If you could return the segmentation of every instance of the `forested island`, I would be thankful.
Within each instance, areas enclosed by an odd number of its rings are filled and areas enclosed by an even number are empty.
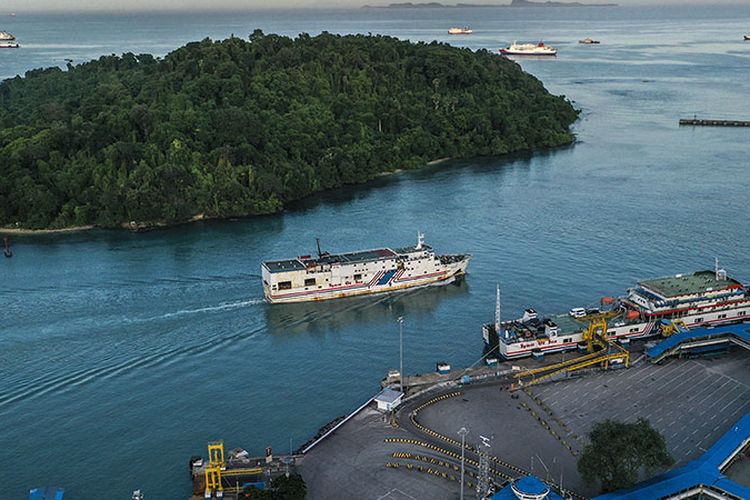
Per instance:
[[[385,5],[364,5],[363,8],[432,8],[451,7],[462,8],[495,7],[615,7],[619,4],[611,3],[583,3],[575,1],[573,2],[564,2],[549,0],[544,1],[522,0],[513,0],[508,4],[476,4],[468,3],[446,4],[438,2],[413,3],[411,2],[392,3]]]
[[[255,31],[247,41],[238,38],[190,43],[159,59],[147,54],[110,56],[75,66],[34,70],[0,84],[0,227],[55,228],[88,225],[110,227],[131,224],[138,228],[182,222],[196,218],[217,218],[278,212],[289,202],[329,188],[364,182],[382,173],[405,168],[418,168],[435,159],[485,156],[564,145],[574,140],[569,128],[578,115],[567,99],[549,94],[538,79],[522,71],[518,64],[485,50],[475,52],[439,43],[412,43],[385,36],[301,35],[295,39]]]

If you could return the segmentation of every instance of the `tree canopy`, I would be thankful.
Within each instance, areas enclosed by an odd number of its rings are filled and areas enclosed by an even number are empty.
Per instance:
[[[557,146],[573,141],[569,127],[578,115],[566,98],[551,95],[536,78],[523,72],[517,64],[485,50],[473,51],[438,43],[412,43],[385,36],[300,35],[295,39],[255,31],[247,41],[234,37],[221,41],[205,40],[188,44],[159,59],[147,54],[110,55],[75,66],[34,70],[0,84],[0,227],[14,224],[28,228],[54,228],[90,224],[112,227],[128,221],[181,222],[199,214],[212,218],[270,213],[283,209],[284,204],[321,190],[367,181],[380,173],[419,166],[437,158],[462,158]]]
[[[307,492],[307,487],[301,475],[294,473],[288,476],[284,475],[279,476],[273,479],[267,489],[261,490],[252,486],[246,487],[240,494],[240,498],[263,500],[305,500]]]
[[[608,492],[629,487],[635,484],[638,480],[641,469],[649,473],[657,468],[671,466],[674,462],[667,450],[665,438],[645,419],[639,418],[635,423],[625,423],[609,419],[595,424],[589,435],[590,443],[586,445],[578,461],[578,469],[585,482],[592,484],[599,482],[603,491]]]

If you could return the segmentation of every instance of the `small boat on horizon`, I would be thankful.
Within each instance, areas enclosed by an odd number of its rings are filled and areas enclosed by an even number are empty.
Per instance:
[[[0,31],[0,48],[19,48],[19,45],[14,35],[4,31]]]
[[[750,41],[750,35],[744,35],[743,39],[746,41]]]
[[[553,47],[545,45],[543,41],[541,41],[537,44],[528,43],[524,44],[521,44],[514,42],[508,47],[499,49],[500,53],[504,55],[531,56],[556,56],[557,52],[557,49]]]
[[[595,40],[589,37],[586,38],[578,41],[581,44],[600,44],[600,42],[599,40]]]
[[[448,30],[448,34],[453,35],[463,35],[472,34],[473,30],[471,28],[467,27],[452,27]]]

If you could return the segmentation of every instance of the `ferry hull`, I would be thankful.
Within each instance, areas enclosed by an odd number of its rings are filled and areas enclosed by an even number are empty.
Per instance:
[[[453,282],[455,278],[464,275],[472,256],[466,256],[460,261],[452,264],[440,272],[430,276],[421,277],[417,279],[399,280],[397,273],[385,283],[381,284],[376,279],[372,285],[366,284],[345,289],[312,290],[308,292],[293,293],[286,295],[273,294],[266,288],[264,292],[266,300],[271,304],[319,301],[359,296],[394,293],[431,285],[444,285]]]
[[[546,354],[578,349],[579,343],[584,342],[582,333],[562,335],[566,338],[570,338],[568,342],[554,341],[541,343],[537,341],[531,341],[524,343],[507,344],[501,340],[495,344],[491,343],[487,332],[484,332],[485,347],[488,350],[496,350],[500,357],[506,360],[517,359],[530,356],[536,351]],[[718,319],[718,311],[713,319],[709,318],[699,322],[694,322],[699,316],[706,317],[705,313],[685,318],[688,328],[692,328],[739,323],[750,320],[750,307],[737,309],[733,315]],[[619,333],[607,336],[610,340],[641,339],[655,336],[661,333],[655,322],[628,325],[628,328],[639,328],[634,332]]]

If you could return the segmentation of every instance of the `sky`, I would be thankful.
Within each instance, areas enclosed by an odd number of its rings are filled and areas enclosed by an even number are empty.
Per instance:
[[[24,12],[55,11],[108,10],[121,11],[144,10],[185,10],[190,9],[203,10],[236,9],[234,10],[280,8],[289,6],[313,8],[318,7],[358,7],[364,4],[377,5],[408,1],[415,3],[425,3],[429,1],[437,1],[448,4],[461,3],[506,4],[511,0],[270,0],[212,0],[208,3],[204,0],[0,0],[0,14],[14,12],[20,14]],[[622,6],[633,5],[720,4],[748,4],[750,0],[580,0],[576,0],[582,3],[617,3]],[[559,0],[563,1],[577,1],[575,0]]]

